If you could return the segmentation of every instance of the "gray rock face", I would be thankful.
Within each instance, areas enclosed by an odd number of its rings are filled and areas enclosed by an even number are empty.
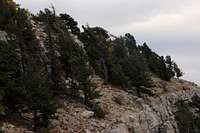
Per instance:
[[[106,130],[105,133],[121,133],[119,132],[124,133],[128,132],[128,129],[135,133],[179,133],[178,129],[174,114],[176,112],[176,108],[175,104],[180,100],[188,100],[190,101],[192,97],[196,95],[200,96],[200,89],[197,88],[195,89],[183,91],[179,91],[172,93],[170,93],[160,96],[152,101],[148,103],[146,103],[142,100],[138,101],[143,105],[143,110],[137,113],[127,114],[126,114],[120,118],[121,125],[110,129],[110,131]]]
[[[126,125],[124,124],[121,124],[117,125],[114,127],[109,131],[106,132],[108,133],[129,133],[129,132]]]
[[[172,93],[171,93],[161,96],[157,99],[149,104],[142,103],[144,110],[138,113],[131,114],[127,114],[121,118],[121,122],[125,124],[129,129],[133,129],[135,133],[179,133],[178,129],[174,114],[176,112],[176,108],[175,104],[180,100],[188,100],[190,101],[192,97],[196,95],[200,96],[200,90],[198,89],[194,89],[192,90],[184,91],[180,91]]]

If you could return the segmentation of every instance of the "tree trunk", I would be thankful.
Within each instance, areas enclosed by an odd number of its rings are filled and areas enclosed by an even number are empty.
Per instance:
[[[33,131],[36,132],[38,124],[38,121],[37,110],[34,110],[33,115]]]
[[[105,60],[104,59],[100,59],[102,60],[100,61],[103,66],[103,70],[104,78],[104,83],[107,84],[108,84],[108,71],[107,67],[105,63]]]

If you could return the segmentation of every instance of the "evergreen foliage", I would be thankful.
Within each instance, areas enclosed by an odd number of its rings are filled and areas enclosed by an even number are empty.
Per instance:
[[[90,59],[90,61],[92,65],[95,70],[96,74],[100,75],[105,81],[105,83],[112,83],[112,84],[120,86],[124,88],[131,88],[131,86],[150,86],[149,81],[147,73],[147,65],[146,65],[144,60],[139,52],[137,48],[135,39],[134,38],[131,34],[126,34],[125,37],[114,39],[116,40],[112,41],[109,38],[108,32],[100,27],[96,27],[92,28],[89,27],[85,28],[84,26],[85,31],[81,34],[81,39],[84,43],[86,47],[86,50]]]
[[[10,20],[14,17],[17,11],[18,6],[11,0],[1,0],[0,3],[0,29],[5,29],[9,26],[6,24],[8,24]]]
[[[85,45],[86,50],[89,58],[90,63],[95,70],[95,73],[104,79],[106,83],[111,83],[114,85],[120,86],[124,88],[131,88],[132,85],[137,87],[142,86],[150,86],[150,78],[148,73],[155,73],[159,77],[163,79],[168,81],[175,76],[175,71],[174,62],[172,61],[170,56],[167,56],[165,60],[163,57],[158,55],[149,48],[145,43],[141,46],[137,46],[135,38],[131,34],[127,33],[124,37],[117,38],[113,41],[111,40],[107,31],[102,28],[98,27],[84,27],[83,25],[84,32],[81,33],[80,38]],[[176,70],[178,74],[178,65]]]
[[[179,77],[183,76],[183,73],[176,63],[174,61],[173,67],[174,65],[174,71],[176,75],[177,78],[181,78]]]
[[[60,62],[58,66],[58,63],[50,65],[55,67],[54,68],[56,72],[52,73],[52,77],[56,77],[55,80],[64,75],[65,79],[70,79],[68,86],[70,87],[70,90],[67,90],[69,95],[74,96],[79,96],[79,90],[83,91],[84,95],[84,100],[85,104],[92,101],[92,100],[101,96],[98,91],[95,90],[95,86],[92,85],[90,80],[91,70],[88,60],[87,54],[86,53],[82,47],[71,38],[73,38],[70,34],[68,30],[69,28],[75,30],[71,30],[73,34],[78,34],[78,32],[80,32],[77,28],[77,24],[69,15],[65,14],[60,14],[60,18],[50,11],[50,10],[46,11],[46,13],[41,13],[44,19],[42,20],[49,20],[47,22],[48,27],[45,29],[49,32],[47,43],[46,45],[49,45],[51,49],[55,50],[48,54],[51,54],[57,50],[60,54],[57,58],[54,54],[50,56],[56,58],[51,60],[52,63],[59,62]],[[55,75],[59,73],[59,72],[58,68],[63,70],[64,74],[57,76]],[[51,38],[52,34],[58,34],[58,38],[57,39]],[[54,14],[54,17],[50,17],[48,16],[53,16],[51,15]],[[57,49],[55,45],[55,44],[57,44]],[[47,18],[45,19],[45,15]],[[54,83],[58,83],[57,81]],[[53,19],[55,20],[50,20]],[[54,23],[49,23],[52,22]],[[67,25],[68,27],[65,26]]]
[[[1,44],[1,59],[0,63],[1,69],[0,68],[1,90],[1,107],[3,104],[5,113],[18,113],[29,112],[33,113],[34,119],[34,130],[36,130],[38,126],[41,126],[39,122],[46,123],[42,126],[47,126],[48,120],[55,111],[56,107],[55,106],[54,101],[51,95],[52,94],[45,79],[46,79],[45,71],[43,71],[43,63],[40,57],[40,51],[38,47],[38,42],[35,37],[34,32],[33,34],[31,23],[28,17],[27,11],[24,9],[18,9],[17,13],[16,13],[14,18],[16,23],[12,23],[14,28],[10,32],[16,35],[15,39],[5,43]]]
[[[84,44],[85,45],[85,49],[87,52],[89,59],[89,61],[92,66],[95,70],[96,74],[97,74],[101,77],[105,79],[105,83],[108,83],[109,79],[108,74],[108,70],[109,64],[111,60],[110,52],[111,46],[109,42],[105,39],[108,37],[107,32],[103,29],[99,27],[90,28],[89,26],[87,27],[83,27],[85,32],[81,33],[80,38]]]
[[[17,105],[16,104],[19,98],[17,97],[23,92],[19,92],[21,91],[17,88],[20,87],[20,82],[21,76],[20,72],[19,59],[18,59],[15,51],[16,49],[15,44],[14,44],[11,42],[8,43],[8,44],[4,42],[0,42],[0,54],[1,52],[0,61],[0,85],[1,83],[0,90],[0,95],[1,111],[4,111],[8,109],[8,106],[13,107],[10,109],[15,109]],[[12,97],[12,99],[7,98],[9,97]]]
[[[149,76],[147,73],[147,69],[148,71],[147,65],[142,55],[139,51],[137,45],[136,47],[136,42],[133,36],[129,34],[126,34],[125,37],[121,38],[121,41],[116,41],[116,46],[114,47],[113,54],[114,52],[113,60],[121,65],[124,73],[128,77],[130,81],[129,81],[131,86],[137,86],[135,87],[144,86],[150,86],[150,81]],[[121,49],[121,53],[117,53],[120,51]],[[121,45],[119,48],[118,45]],[[118,50],[117,48],[118,46]]]
[[[79,35],[80,33],[80,29],[78,27],[78,22],[73,19],[70,15],[66,14],[60,14],[60,17],[63,21],[64,19],[64,22],[68,29],[69,28],[71,30],[74,35]]]
[[[160,56],[154,52],[148,47],[146,43],[145,43],[141,46],[139,46],[139,48],[141,51],[148,65],[149,70],[155,74],[162,79],[168,81],[177,74],[180,78],[183,74],[180,69],[174,62],[171,58],[170,56],[166,56],[165,60],[163,56]]]

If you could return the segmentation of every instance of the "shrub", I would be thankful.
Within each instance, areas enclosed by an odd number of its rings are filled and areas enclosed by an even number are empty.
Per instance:
[[[200,114],[198,112],[200,109],[198,105],[199,100],[196,99],[200,99],[200,98],[196,96],[192,98],[192,102],[190,103],[184,102],[186,101],[178,101],[177,104],[177,112],[175,113],[175,117],[177,121],[179,132],[184,133],[199,133],[200,129],[200,124],[199,126],[200,118]],[[191,110],[195,108],[199,110],[196,112],[194,112]],[[196,113],[198,114],[193,114]]]

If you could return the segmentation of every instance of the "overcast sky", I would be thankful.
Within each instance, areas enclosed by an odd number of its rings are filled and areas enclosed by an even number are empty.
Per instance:
[[[17,3],[21,4],[21,6],[27,8],[32,12],[36,13],[40,10],[46,7],[50,7],[51,3],[55,6],[57,12],[68,13],[78,21],[80,25],[87,23],[92,26],[100,26],[105,28],[111,33],[115,35],[122,35],[128,32],[134,35],[138,43],[141,44],[146,41],[152,49],[162,55],[171,55],[174,60],[178,63],[185,73],[184,78],[188,80],[194,81],[200,85],[200,58],[200,0],[16,0]]]

